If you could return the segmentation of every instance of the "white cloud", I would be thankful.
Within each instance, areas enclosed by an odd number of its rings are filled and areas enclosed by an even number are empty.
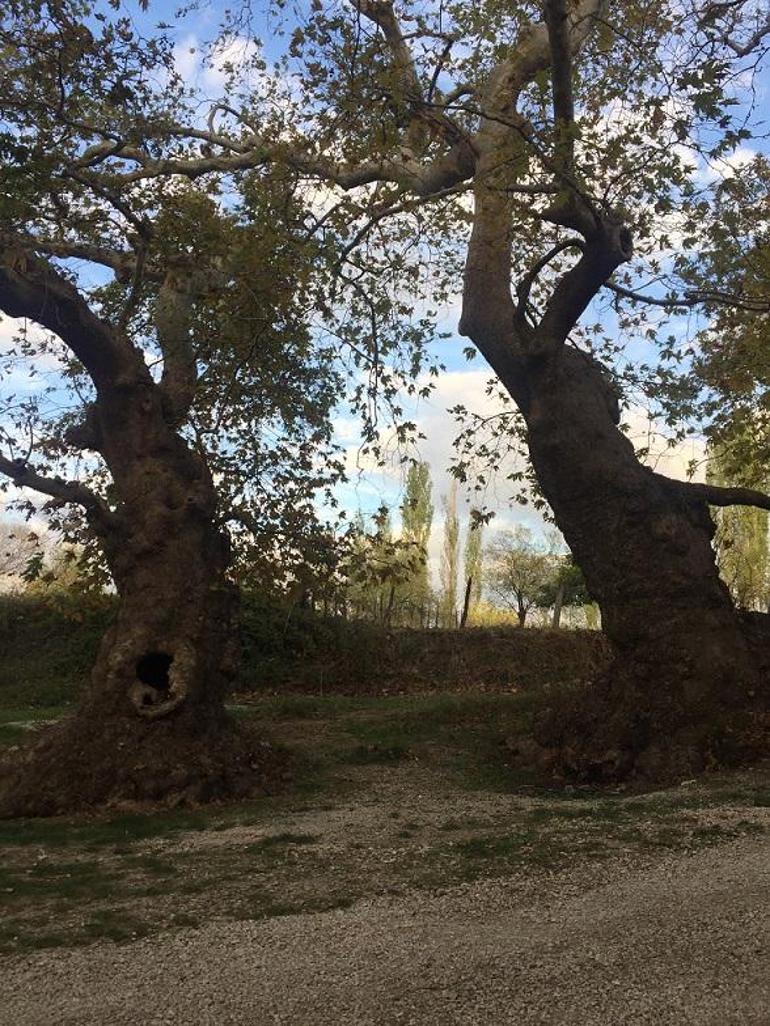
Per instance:
[[[739,146],[731,153],[701,166],[696,173],[696,180],[703,185],[710,184],[716,181],[726,180],[734,176],[736,172],[752,163],[757,156],[757,152],[752,148],[744,146]]]
[[[641,407],[635,406],[624,412],[623,419],[627,427],[627,434],[636,448],[650,450],[641,460],[648,466],[662,474],[675,479],[700,481],[704,480],[705,442],[702,437],[692,436],[686,439],[672,441],[664,426],[653,418]]]
[[[429,548],[429,563],[433,579],[437,584],[443,538],[443,514],[441,498],[449,492],[453,479],[448,470],[454,453],[453,444],[459,428],[448,409],[459,404],[482,416],[492,416],[504,409],[495,395],[488,395],[486,386],[493,373],[487,369],[479,367],[442,374],[429,400],[421,400],[415,419],[419,430],[425,437],[410,455],[429,463],[433,482],[434,519]],[[340,417],[335,423],[336,437],[345,449],[351,481],[338,494],[350,514],[360,508],[370,512],[383,503],[391,508],[396,529],[399,523],[398,504],[401,500],[407,468],[398,461],[400,450],[386,467],[377,467],[372,460],[360,457],[358,425],[354,418]],[[625,411],[623,419],[629,436],[637,449],[649,448],[643,462],[659,472],[673,478],[684,480],[690,478],[691,464],[697,466],[693,480],[703,480],[705,444],[702,438],[694,437],[671,445],[664,426],[650,418],[647,412],[638,405]],[[469,486],[459,485],[458,506],[464,533],[470,505],[483,505],[496,514],[490,526],[492,531],[520,523],[531,529],[536,538],[554,529],[532,505],[521,506],[512,499],[515,484],[506,480],[506,475],[521,468],[521,462],[512,454],[503,459],[499,473],[492,478],[482,495],[475,495]]]
[[[215,47],[202,73],[202,82],[207,87],[221,91],[225,89],[231,73],[237,77],[242,74],[248,77],[248,70],[249,66],[260,51],[259,45],[252,39],[238,36]]]

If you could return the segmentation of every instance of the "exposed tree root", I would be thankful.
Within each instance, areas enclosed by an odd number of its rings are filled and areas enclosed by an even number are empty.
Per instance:
[[[536,718],[532,738],[514,746],[514,758],[518,764],[533,766],[559,779],[601,783],[634,781],[645,784],[668,783],[719,768],[732,768],[761,760],[770,756],[770,689],[768,685],[770,618],[754,614],[744,617],[744,629],[758,672],[759,685],[746,688],[736,675],[731,688],[726,688],[723,680],[689,679],[681,664],[658,658],[648,663],[618,659],[595,683],[555,693],[552,702]]]
[[[228,721],[215,729],[202,727],[198,733],[179,732],[173,719],[152,723],[127,718],[114,722],[97,722],[78,715],[46,729],[26,746],[10,751],[0,763],[0,817],[45,816],[139,802],[168,807],[227,799],[239,799],[271,790],[285,774],[287,757],[250,731]]]

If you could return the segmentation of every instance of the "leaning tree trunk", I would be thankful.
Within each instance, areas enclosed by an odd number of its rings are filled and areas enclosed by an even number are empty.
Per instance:
[[[602,612],[603,627],[616,652],[612,665],[592,689],[572,689],[536,723],[537,750],[521,751],[558,773],[586,779],[665,778],[687,775],[712,765],[737,763],[757,755],[767,744],[762,668],[770,651],[762,626],[744,623],[719,577],[711,544],[714,528],[702,489],[660,476],[638,462],[630,441],[620,432],[618,399],[601,365],[566,341],[596,292],[632,253],[631,238],[621,219],[570,194],[549,208],[548,219],[570,231],[572,238],[553,247],[518,284],[515,300],[511,288],[512,202],[507,192],[509,168],[515,167],[516,144],[496,122],[490,128],[490,148],[478,164],[474,224],[467,257],[461,332],[472,338],[518,406],[526,422],[530,454],[538,482]],[[557,277],[541,315],[536,318],[527,297],[535,279],[552,258],[573,247],[581,253],[578,262]]]
[[[114,514],[93,519],[118,591],[118,612],[103,641],[90,679],[74,716],[53,728],[7,768],[0,794],[0,809],[6,814],[48,814],[72,808],[140,801],[190,802],[248,793],[261,783],[267,749],[236,728],[225,713],[224,700],[237,669],[237,593],[226,577],[229,561],[229,541],[215,524],[216,495],[205,461],[190,450],[171,425],[164,393],[142,372],[133,384],[102,390],[88,417],[89,444],[101,452],[110,469],[118,502]]]
[[[538,482],[602,612],[603,626],[617,655],[592,695],[574,693],[571,709],[556,709],[540,721],[536,737],[546,749],[546,761],[558,770],[591,779],[637,776],[659,780],[746,759],[762,741],[759,730],[751,728],[762,700],[758,655],[718,573],[711,541],[715,529],[705,501],[685,485],[660,476],[638,462],[630,441],[619,431],[617,401],[598,363],[568,345],[545,358],[528,360],[517,378],[508,382],[518,398],[527,423],[530,452]]]

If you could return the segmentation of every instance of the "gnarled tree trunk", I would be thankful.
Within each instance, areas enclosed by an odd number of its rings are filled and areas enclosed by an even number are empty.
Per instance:
[[[80,502],[106,556],[120,600],[115,620],[104,636],[90,681],[73,716],[48,730],[36,742],[7,760],[0,778],[0,814],[46,814],[86,806],[153,800],[175,803],[246,794],[263,780],[266,749],[229,721],[223,702],[237,669],[237,593],[226,577],[230,559],[228,539],[217,525],[216,494],[206,462],[182,438],[177,429],[190,404],[194,383],[194,363],[183,353],[185,323],[172,351],[169,331],[158,330],[165,357],[163,381],[155,383],[140,352],[110,326],[93,317],[71,287],[48,269],[34,268],[21,283],[48,284],[47,305],[54,310],[55,327],[86,364],[96,386],[96,399],[88,408],[83,423],[69,433],[69,443],[100,453],[110,471],[114,502],[109,506],[82,485],[41,478],[24,465],[2,466],[15,480],[67,501]],[[0,290],[11,313],[20,312]]]
[[[586,779],[617,779],[635,775],[649,779],[667,779],[718,764],[732,764],[755,756],[768,743],[764,715],[768,700],[759,670],[768,650],[755,624],[750,637],[718,573],[711,541],[715,529],[706,502],[736,498],[713,488],[670,480],[641,465],[619,427],[618,400],[599,363],[567,342],[568,335],[593,296],[631,252],[630,237],[613,213],[586,209],[574,194],[552,206],[548,219],[573,231],[578,240],[556,245],[550,257],[573,245],[581,254],[575,265],[558,279],[542,316],[533,324],[526,302],[534,273],[519,286],[515,303],[510,280],[511,216],[505,176],[513,161],[510,138],[493,124],[488,153],[480,160],[476,186],[476,213],[467,262],[461,331],[473,339],[517,404],[526,421],[530,453],[539,484],[601,610],[603,625],[617,653],[609,672],[588,692],[561,698],[561,707],[542,717],[536,730],[541,762],[558,772]]]
[[[719,577],[711,541],[715,529],[705,500],[686,485],[660,476],[639,463],[629,440],[617,429],[617,405],[599,365],[567,345],[545,359],[529,363],[525,376],[529,398],[525,407],[531,457],[542,489],[602,611],[603,628],[615,647],[616,659],[588,702],[579,697],[570,717],[560,710],[540,723],[539,738],[560,768],[589,777],[616,777],[634,773],[654,779],[691,773],[711,764],[729,764],[751,755],[753,744],[746,730],[761,687],[757,659],[727,589]]]

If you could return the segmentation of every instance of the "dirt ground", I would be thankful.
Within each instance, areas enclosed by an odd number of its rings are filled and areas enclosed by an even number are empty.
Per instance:
[[[30,918],[32,944],[20,949],[26,922],[19,910],[0,970],[1,1026],[316,1026],[564,1024],[658,1024],[710,1026],[770,1024],[770,813],[766,773],[682,786],[650,796],[545,795],[526,786],[507,794],[468,789],[421,761],[345,767],[348,791],[335,787],[336,800],[295,800],[232,819],[220,817],[200,828],[99,847],[95,840],[55,851],[42,840],[2,852],[13,872],[11,893],[37,882],[49,861],[68,866],[68,895],[51,891],[36,910],[74,931],[51,947]],[[88,943],[81,929],[86,916],[146,925]]]

